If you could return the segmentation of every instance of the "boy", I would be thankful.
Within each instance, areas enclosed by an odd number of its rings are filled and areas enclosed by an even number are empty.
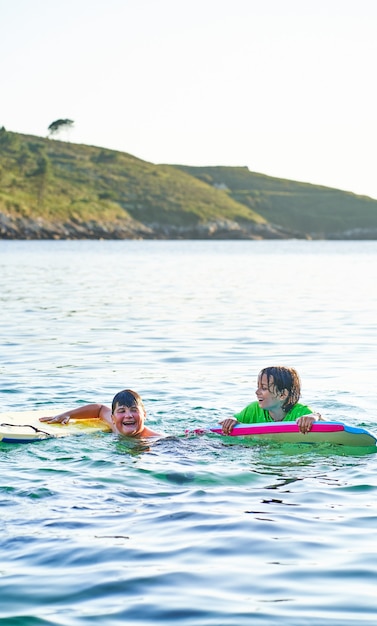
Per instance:
[[[223,434],[229,435],[237,422],[246,423],[255,423],[277,421],[296,421],[302,434],[309,432],[314,422],[321,419],[321,414],[312,412],[309,407],[298,403],[301,393],[300,380],[296,369],[280,366],[273,366],[262,369],[258,376],[256,393],[257,401],[251,403],[233,417],[222,421]]]
[[[129,389],[126,389],[119,392],[114,396],[111,409],[105,405],[99,404],[91,404],[68,411],[64,412],[53,417],[42,417],[39,421],[50,423],[57,423],[68,424],[71,417],[75,419],[100,419],[107,423],[115,434],[122,435],[128,437],[152,437],[160,435],[145,426],[145,422],[146,412],[141,398],[138,393]]]

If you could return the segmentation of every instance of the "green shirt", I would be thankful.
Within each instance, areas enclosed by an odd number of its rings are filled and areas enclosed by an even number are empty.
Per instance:
[[[268,410],[260,408],[258,400],[245,407],[241,412],[235,414],[234,417],[238,421],[242,423],[251,423],[272,422],[274,421],[269,414]],[[282,421],[294,421],[304,415],[311,414],[312,410],[308,407],[302,404],[296,403],[285,416]]]

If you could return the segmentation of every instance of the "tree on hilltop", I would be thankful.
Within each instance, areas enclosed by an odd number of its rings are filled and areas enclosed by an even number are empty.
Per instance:
[[[49,136],[54,135],[58,133],[64,128],[67,130],[72,128],[74,124],[74,121],[69,119],[58,119],[53,122],[48,126]]]

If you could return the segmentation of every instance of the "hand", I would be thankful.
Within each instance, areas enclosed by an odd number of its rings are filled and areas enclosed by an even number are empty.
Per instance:
[[[220,422],[219,422],[222,427],[223,434],[225,435],[229,435],[237,422],[237,420],[233,418],[228,418]]]
[[[295,421],[298,425],[301,433],[305,434],[311,430],[313,423],[319,419],[321,418],[320,414],[316,413],[306,415],[302,416]]]
[[[68,423],[70,419],[70,415],[60,414],[62,415],[52,416],[48,416],[39,418],[39,421],[44,422],[51,423],[55,423],[68,424]]]

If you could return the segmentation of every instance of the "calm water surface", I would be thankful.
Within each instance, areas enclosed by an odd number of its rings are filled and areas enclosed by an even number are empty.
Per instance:
[[[85,626],[96,623],[107,626],[164,624],[206,626],[332,626],[375,624],[377,616],[377,457],[373,450],[268,444],[258,445],[211,436],[185,437],[183,430],[215,422],[253,401],[257,372],[268,364],[288,364],[300,370],[303,386],[302,400],[329,418],[365,426],[376,434],[377,324],[377,242],[0,242],[1,354],[1,411],[46,409],[46,414],[90,402],[110,403],[115,391],[129,386],[144,397],[150,426],[168,435],[156,442],[122,440],[104,432],[26,445],[0,444],[0,624],[12,626]]]

